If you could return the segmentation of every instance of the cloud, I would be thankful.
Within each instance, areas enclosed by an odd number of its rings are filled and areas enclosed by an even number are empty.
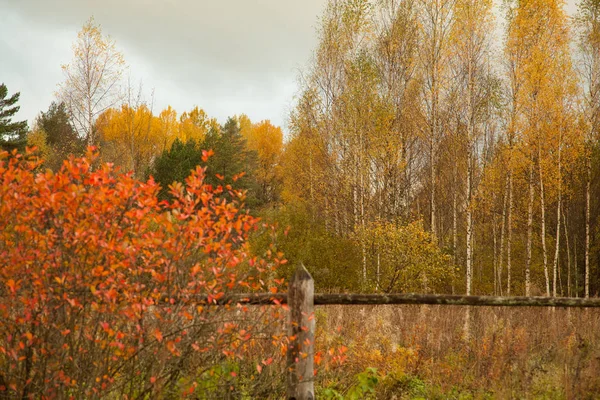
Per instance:
[[[105,34],[110,34],[124,53],[134,80],[142,79],[146,90],[155,89],[155,110],[171,105],[180,112],[197,105],[223,122],[228,115],[247,113],[253,120],[268,119],[283,125],[292,106],[298,71],[306,66],[317,43],[316,26],[327,0],[48,0],[0,0],[0,54],[4,55],[0,68],[0,80],[8,84],[10,91],[21,91],[22,118],[32,119],[38,112],[47,108],[58,83],[63,80],[60,65],[71,60],[71,45],[84,22],[93,15]],[[572,14],[576,10],[575,0],[569,0],[567,9]]]
[[[102,26],[103,33],[112,35],[131,66],[134,79],[143,78],[145,88],[156,88],[156,105],[173,104],[180,112],[196,104],[222,119],[231,114],[247,113],[254,119],[270,119],[282,124],[294,91],[298,69],[305,66],[316,43],[316,25],[318,16],[325,5],[325,0],[284,1],[280,0],[88,0],[0,0],[4,16],[0,18],[1,50],[10,55],[10,66],[2,66],[2,75],[12,76],[15,83],[8,90],[21,90],[24,103],[30,89],[49,103],[48,91],[62,80],[59,65],[70,60],[71,44],[82,24],[92,15]],[[13,38],[26,36],[26,43],[19,45],[12,43]],[[36,103],[38,110],[26,110],[36,113],[49,105]],[[41,89],[32,88],[26,81],[38,83]],[[1,19],[10,19],[8,26]],[[50,82],[40,82],[45,77]]]

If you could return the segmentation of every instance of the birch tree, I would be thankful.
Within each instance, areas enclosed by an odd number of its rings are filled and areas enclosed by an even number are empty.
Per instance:
[[[473,273],[472,269],[473,213],[473,198],[475,170],[477,164],[476,145],[480,136],[482,120],[489,115],[484,112],[491,98],[488,73],[489,45],[489,33],[493,31],[492,22],[492,2],[488,0],[456,0],[455,19],[452,32],[453,58],[454,73],[458,95],[464,100],[457,108],[459,121],[464,128],[464,147],[466,151],[466,182],[465,186],[466,196],[466,291],[467,295],[471,295]]]
[[[422,27],[420,54],[423,84],[422,95],[425,123],[422,129],[428,142],[429,164],[429,178],[430,228],[434,237],[438,236],[437,221],[436,222],[437,207],[436,190],[437,186],[436,177],[436,172],[438,157],[438,147],[444,133],[443,116],[444,98],[448,91],[449,75],[448,67],[450,36],[454,15],[454,6],[457,0],[420,0],[419,6],[420,16],[420,23]]]
[[[509,73],[511,92],[511,103],[508,127],[509,148],[514,148],[514,140],[520,137],[524,140],[524,148],[529,157],[528,180],[529,189],[526,279],[529,279],[529,271],[531,260],[531,238],[533,203],[533,163],[536,156],[540,198],[540,236],[541,240],[546,296],[556,295],[556,282],[558,274],[558,251],[556,251],[553,266],[553,277],[551,286],[548,262],[547,229],[547,217],[546,213],[549,193],[557,197],[557,234],[556,245],[559,246],[562,160],[560,156],[563,142],[565,115],[569,113],[569,108],[573,91],[573,75],[570,57],[567,18],[561,2],[554,0],[530,0],[516,2],[509,11],[506,51],[509,62]],[[509,214],[512,209],[512,186],[513,172],[512,163],[509,172]],[[530,284],[528,280],[525,285],[528,295]],[[511,229],[509,216],[509,243]]]
[[[578,36],[577,41],[580,52],[579,74],[583,83],[583,112],[586,129],[585,139],[586,141],[584,161],[585,165],[585,251],[584,255],[585,267],[584,296],[589,299],[590,267],[590,221],[592,169],[591,164],[591,149],[593,144],[597,142],[600,129],[600,0],[582,0],[579,4],[576,24]]]
[[[123,55],[117,50],[115,41],[109,37],[103,35],[100,27],[92,17],[83,26],[73,47],[73,58],[71,62],[62,66],[65,81],[59,85],[58,94],[59,100],[66,104],[74,126],[80,136],[89,145],[97,144],[98,139],[94,128],[94,124],[98,116],[121,101],[120,85],[122,77],[126,67]]]

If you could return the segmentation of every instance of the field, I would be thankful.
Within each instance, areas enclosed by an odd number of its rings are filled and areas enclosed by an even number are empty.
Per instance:
[[[329,359],[322,364],[316,380],[317,393],[322,398],[431,399],[594,399],[600,397],[600,313],[594,309],[470,308],[470,334],[465,336],[465,320],[466,308],[447,306],[332,306],[317,308],[317,351],[324,352],[341,344],[347,347],[343,364],[339,365]]]

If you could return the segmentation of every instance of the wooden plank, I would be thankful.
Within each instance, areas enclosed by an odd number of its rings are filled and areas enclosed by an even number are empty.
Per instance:
[[[580,298],[525,297],[470,296],[425,294],[314,294],[314,305],[373,305],[416,304],[471,306],[502,306],[555,307],[600,307],[600,298],[592,298],[588,299]],[[243,294],[226,296],[210,302],[217,305],[234,304],[261,305],[276,304],[288,304],[287,293],[272,294],[268,293],[259,293],[257,294]],[[201,303],[207,303],[207,297],[198,297],[194,301]]]
[[[424,294],[315,294],[315,305],[341,305],[345,304],[364,305],[405,304],[453,305],[468,306],[527,306],[532,307],[541,306],[572,307],[600,307],[600,299],[566,298],[536,297],[512,297],[478,296],[444,295]]]
[[[309,272],[300,264],[289,284],[288,301],[290,312],[290,321],[288,331],[289,343],[287,357],[287,399],[292,400],[314,400],[314,352],[315,330],[314,305],[313,299],[314,293],[314,281]]]

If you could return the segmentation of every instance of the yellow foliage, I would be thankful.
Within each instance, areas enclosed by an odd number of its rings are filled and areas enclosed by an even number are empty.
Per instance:
[[[261,196],[266,202],[275,200],[277,189],[282,176],[281,165],[281,159],[283,151],[283,133],[280,127],[275,126],[268,120],[253,124],[246,115],[243,114],[237,118],[239,122],[241,135],[246,139],[248,149],[257,153],[258,157],[258,166],[255,172],[256,179],[260,186]]]
[[[47,140],[47,135],[45,131],[41,129],[36,129],[28,133],[27,138],[27,145],[32,147],[36,147],[37,151],[41,158],[45,161],[45,165],[48,165],[48,163],[52,163],[54,156],[55,155],[53,149],[48,145]]]
[[[197,141],[202,141],[210,129],[218,129],[219,126],[215,118],[209,118],[204,110],[196,106],[190,112],[185,112],[180,116],[179,137],[183,142],[193,139]]]

